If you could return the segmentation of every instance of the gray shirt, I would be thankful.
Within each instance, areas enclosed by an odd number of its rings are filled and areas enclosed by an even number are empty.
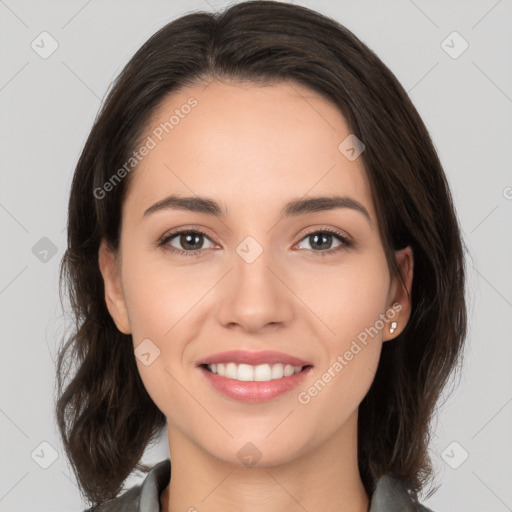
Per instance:
[[[154,466],[141,484],[134,486],[115,499],[98,507],[94,507],[83,512],[160,512],[160,495],[170,481],[170,459],[162,461]],[[371,498],[370,512],[434,512],[420,504],[415,504],[400,481],[389,476],[383,476],[377,482],[376,488]]]

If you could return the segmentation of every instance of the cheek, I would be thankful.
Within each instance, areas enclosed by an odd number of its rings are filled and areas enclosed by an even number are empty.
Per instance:
[[[193,270],[165,265],[165,258],[151,257],[141,252],[123,260],[123,279],[126,302],[135,344],[142,339],[148,337],[163,341],[171,337],[174,330],[180,330],[182,326],[187,324],[188,317],[198,299],[207,291],[208,280],[201,279]]]
[[[376,252],[370,257],[354,257],[350,264],[324,269],[316,274],[315,279],[303,280],[303,288],[300,293],[311,310],[315,312],[322,322],[317,320],[319,339],[325,354],[322,367],[317,368],[316,378],[312,387],[300,389],[304,394],[298,397],[298,401],[320,414],[325,414],[333,428],[346,418],[347,414],[356,409],[366,394],[373,381],[378,365],[382,344],[382,331],[388,326],[382,319],[386,312],[389,287],[389,278],[387,265],[384,254],[380,255]],[[331,406],[335,407],[327,415],[327,411]]]
[[[305,269],[296,269],[293,286],[309,311],[317,316],[318,333],[322,333],[321,339],[326,340],[331,349],[341,350],[361,333],[372,327],[386,309],[390,284],[387,263],[383,251],[377,250],[350,254],[338,264],[328,265],[318,265],[313,274]]]
[[[168,417],[186,415],[187,405],[189,398],[180,385],[185,380],[182,365],[186,340],[194,334],[186,331],[189,324],[193,304],[197,301],[198,286],[190,286],[185,274],[163,268],[161,263],[140,252],[135,251],[123,259],[123,285],[130,323],[135,353],[150,353],[150,358],[136,357],[138,370],[147,392],[160,410]]]

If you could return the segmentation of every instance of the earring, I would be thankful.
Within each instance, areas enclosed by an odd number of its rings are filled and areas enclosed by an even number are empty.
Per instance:
[[[395,321],[394,320],[391,324],[391,326],[389,330],[390,333],[393,334],[397,327],[397,322]]]

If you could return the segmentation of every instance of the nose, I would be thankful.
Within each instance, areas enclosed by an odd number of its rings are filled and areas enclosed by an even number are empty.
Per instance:
[[[223,282],[219,298],[218,318],[223,327],[233,329],[237,328],[246,332],[255,333],[265,329],[275,328],[279,325],[286,325],[290,323],[294,315],[293,293],[287,286],[285,273],[272,261],[267,252],[263,252],[252,264],[247,262],[242,258],[237,256],[234,260],[234,267]]]

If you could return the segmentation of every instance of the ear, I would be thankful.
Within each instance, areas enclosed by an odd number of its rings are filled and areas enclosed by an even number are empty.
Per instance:
[[[122,287],[120,267],[118,257],[108,246],[105,240],[102,238],[98,254],[98,261],[100,270],[104,280],[105,298],[106,304],[110,314],[119,331],[125,334],[131,334],[131,331],[126,304]]]
[[[394,253],[406,287],[396,275],[390,287],[390,297],[388,309],[386,312],[386,316],[389,320],[385,326],[383,332],[383,341],[388,341],[398,336],[405,328],[410,316],[411,310],[411,305],[410,294],[412,289],[413,271],[414,265],[412,247],[408,246]],[[392,322],[396,322],[396,327],[392,333],[389,331],[392,326]]]

